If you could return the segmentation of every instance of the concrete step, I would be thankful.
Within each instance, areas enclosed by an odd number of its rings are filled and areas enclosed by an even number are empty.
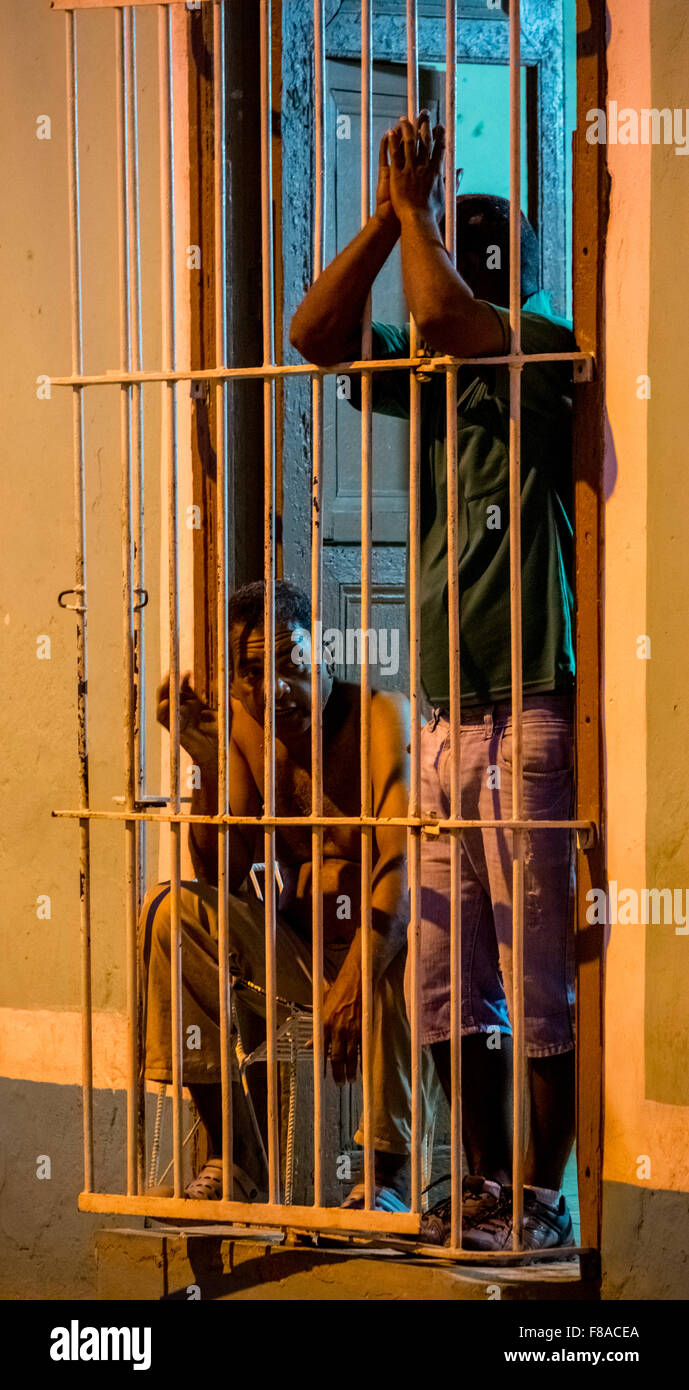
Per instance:
[[[459,1266],[435,1257],[401,1255],[395,1250],[345,1245],[334,1249],[284,1243],[283,1234],[215,1226],[198,1230],[113,1228],[97,1232],[95,1239],[98,1297],[103,1300],[302,1300],[448,1300],[598,1300],[600,1282],[593,1276],[582,1277],[579,1259],[549,1261],[526,1267]]]

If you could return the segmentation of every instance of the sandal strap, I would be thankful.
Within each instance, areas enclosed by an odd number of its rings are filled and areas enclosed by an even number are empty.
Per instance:
[[[203,1168],[187,1187],[185,1195],[193,1199],[210,1200],[222,1200],[222,1161],[211,1160],[205,1164]]]
[[[213,1159],[208,1161],[186,1189],[187,1197],[210,1200],[222,1200],[223,1170],[222,1160]],[[247,1201],[252,1201],[257,1197],[259,1191],[257,1186],[242,1168],[235,1164],[233,1170],[235,1193],[238,1187],[242,1197]]]

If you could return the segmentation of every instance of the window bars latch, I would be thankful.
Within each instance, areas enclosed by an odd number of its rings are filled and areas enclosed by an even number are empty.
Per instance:
[[[440,825],[427,824],[422,827],[422,835],[424,839],[429,839],[438,838],[440,834]],[[430,814],[435,815],[435,812]]]
[[[72,588],[65,589],[58,594],[58,604],[61,608],[82,613],[86,612],[86,601],[73,604],[65,602],[66,595],[81,595],[85,601],[86,590],[84,585],[79,585]]]
[[[592,356],[589,356],[573,362],[573,380],[575,384],[589,383],[594,380],[594,360]]]
[[[85,601],[86,589],[82,584],[61,591],[58,595],[58,605],[65,610],[83,613],[87,612],[87,606]],[[139,611],[145,607],[150,599],[146,588],[136,587],[133,592],[142,596],[140,602],[133,604],[133,611]],[[65,601],[67,595],[80,595],[84,601],[72,604]]]
[[[584,852],[594,848],[597,840],[597,826],[593,822],[589,826],[577,828],[577,846],[580,851]]]

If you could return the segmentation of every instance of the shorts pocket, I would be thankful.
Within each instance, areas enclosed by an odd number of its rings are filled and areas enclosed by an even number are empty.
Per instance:
[[[574,741],[573,728],[569,721],[561,719],[531,721],[527,718],[522,725],[523,770],[524,776],[534,778],[555,776],[573,772]],[[513,733],[511,723],[505,726],[501,732],[498,755],[498,763],[511,773],[513,757]]]

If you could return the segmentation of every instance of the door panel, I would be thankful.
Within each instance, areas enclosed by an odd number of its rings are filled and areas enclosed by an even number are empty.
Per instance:
[[[360,65],[330,61],[327,65],[328,102],[327,207],[328,242],[325,255],[329,262],[357,233],[360,227]],[[361,523],[360,484],[361,429],[359,416],[344,399],[338,400],[336,378],[328,376],[325,383],[324,422],[325,466],[324,479],[324,539],[333,543],[359,543]],[[373,542],[405,544],[407,521],[408,423],[374,415],[373,430]],[[374,192],[379,142],[386,130],[395,124],[406,108],[406,81],[403,69],[375,68],[373,77],[372,156]],[[373,318],[403,324],[408,318],[402,287],[399,247],[395,248],[373,288]],[[438,76],[434,73],[421,87],[421,98],[428,106],[434,122],[438,120],[439,104],[432,91]]]

